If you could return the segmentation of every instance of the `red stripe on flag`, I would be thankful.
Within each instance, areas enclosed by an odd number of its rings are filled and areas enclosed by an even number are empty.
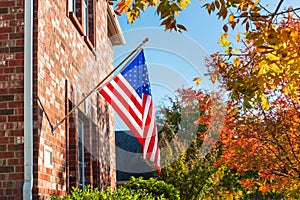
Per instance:
[[[121,79],[117,76],[118,77],[115,77],[114,81],[115,79],[115,81],[118,85],[127,95],[136,106],[138,110],[139,110],[142,114],[143,110],[142,106],[136,98],[132,93],[129,88],[125,85]]]
[[[134,109],[133,110],[131,106],[130,106],[128,101],[124,99],[125,98],[119,93],[118,89],[116,89],[110,82],[106,87],[115,95],[118,100],[122,103],[129,113],[134,119],[138,124],[141,128],[142,126],[142,119],[139,118],[136,113]],[[133,104],[135,105],[134,102]]]
[[[139,131],[132,125],[131,121],[128,117],[120,108],[116,102],[114,102],[112,98],[108,95],[104,89],[103,89],[99,91],[104,98],[108,101],[117,112],[123,120],[125,123],[130,129],[135,136],[138,140],[141,145],[144,145],[143,138],[141,138]]]

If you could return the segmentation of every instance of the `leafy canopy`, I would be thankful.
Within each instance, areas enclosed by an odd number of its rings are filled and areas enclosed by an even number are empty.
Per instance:
[[[220,1],[216,0],[210,4],[206,4],[206,7],[209,12],[215,11],[220,18],[227,19],[223,27],[224,31],[218,43],[225,49],[223,53],[218,52],[212,55],[208,62],[212,81],[219,79],[226,90],[230,92],[232,100],[243,104],[245,108],[255,107],[258,103],[262,105],[262,109],[268,110],[272,105],[279,94],[284,94],[288,96],[299,104],[300,100],[299,92],[300,88],[300,39],[299,35],[300,31],[300,18],[297,12],[299,8],[294,9],[291,7],[284,11],[279,12],[283,0],[279,2],[274,12],[269,11],[266,6],[261,4],[260,1]],[[230,31],[228,27],[231,27],[232,33],[237,36],[233,40],[228,37]],[[234,30],[237,26],[244,31],[238,32]],[[214,6],[218,2],[223,6]]]

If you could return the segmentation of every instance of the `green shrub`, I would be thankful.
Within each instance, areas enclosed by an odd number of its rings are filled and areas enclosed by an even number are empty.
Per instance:
[[[149,193],[153,195],[155,197],[164,197],[167,199],[177,200],[180,199],[180,195],[179,190],[176,189],[173,185],[165,183],[164,181],[160,181],[153,178],[151,178],[148,180],[144,180],[142,177],[138,178],[131,177],[130,182],[127,183],[122,186],[128,189],[132,189],[137,191],[140,190],[144,191],[145,193]]]
[[[127,183],[123,186],[122,186],[111,192],[111,188],[108,187],[105,191],[99,191],[98,188],[92,190],[90,186],[85,186],[84,192],[80,189],[76,188],[72,188],[72,190],[70,194],[66,196],[62,197],[51,196],[51,200],[176,200],[180,199],[180,195],[178,190],[173,186],[162,181],[159,181],[155,179],[143,180],[143,178],[134,178],[132,177],[129,183]]]
[[[138,190],[130,189],[123,187],[121,187],[117,189],[112,193],[111,194],[110,188],[100,194],[100,198],[98,199],[105,200],[165,200],[167,199],[163,196],[165,195],[157,196],[152,195],[154,194],[148,193],[145,190],[139,189]]]
[[[97,189],[99,188],[91,189],[90,185],[86,186],[85,186],[84,192],[82,189],[77,189],[79,188],[72,187],[72,190],[70,194],[61,198],[60,197],[52,196],[51,195],[51,200],[86,200],[84,199],[91,200],[99,200],[100,194],[101,192]]]

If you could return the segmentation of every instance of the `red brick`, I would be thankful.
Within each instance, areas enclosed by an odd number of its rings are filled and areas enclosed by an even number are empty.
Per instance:
[[[8,108],[8,103],[6,102],[1,102],[0,100],[0,109],[6,108],[4,109]],[[1,123],[1,119],[0,121]]]
[[[23,115],[15,116],[17,115],[13,116],[8,116],[8,121],[11,122],[19,122],[24,120],[24,116]]]
[[[14,28],[12,27],[0,27],[0,32],[3,33],[9,33],[13,32]]]
[[[4,14],[9,13],[9,8],[7,7],[0,7],[0,14]]]
[[[5,131],[0,131],[0,137],[6,136],[5,135]],[[0,118],[1,120],[1,116]],[[0,180],[1,180],[1,179],[0,178]]]
[[[22,46],[18,46],[20,47],[10,47],[9,50],[10,48],[10,53],[23,52],[24,51],[24,47]]]
[[[11,52],[9,51],[11,50],[7,47],[0,47],[0,53],[2,54]]]
[[[0,151],[7,151],[7,145],[0,145]]]
[[[16,57],[14,58],[19,59],[24,59],[24,53],[23,52],[21,53],[16,53],[15,55]],[[17,40],[17,42],[18,44],[18,41],[22,41],[23,44],[25,42],[22,40]]]
[[[0,75],[0,81],[7,81],[8,80],[8,76],[6,75]]]
[[[24,172],[24,165],[22,166],[15,166],[16,172],[20,173]]]
[[[23,66],[21,67],[15,67],[15,72],[18,73],[23,73],[24,71],[24,67]]]
[[[10,60],[8,64],[10,66],[24,66],[24,60],[20,60],[22,59],[18,60]],[[15,51],[22,52],[22,50],[20,51],[21,50],[17,50]]]
[[[15,68],[11,67],[7,67],[5,68],[0,68],[0,72],[3,73],[7,73],[5,74],[9,73],[13,73],[15,70]],[[7,64],[9,63],[7,62],[6,62]]]
[[[7,14],[3,15],[0,16],[2,16],[2,20],[8,20],[15,19],[16,16],[12,14]]]
[[[11,108],[23,108],[24,106],[24,102],[22,101],[11,101],[13,102],[8,102],[8,107]]]
[[[13,113],[13,109],[0,109],[0,115],[12,115]]]
[[[23,96],[24,88],[10,88],[8,89],[9,93],[20,94]],[[17,101],[22,100],[23,102],[23,98],[21,99],[14,99]]]
[[[9,39],[23,39],[24,37],[24,33],[10,33],[9,35]]]
[[[13,151],[11,152],[1,152],[0,157],[1,158],[14,158],[14,152]]]
[[[0,7],[10,7],[15,5],[15,2],[13,1],[0,1]]]
[[[24,40],[16,40],[16,46],[24,46]],[[23,59],[23,57],[20,58],[19,59]],[[18,59],[18,58],[17,59]]]
[[[8,176],[8,180],[22,180],[23,182],[24,177],[23,173],[22,173],[18,172],[20,173],[16,173],[10,174]],[[22,185],[22,182],[21,183]]]
[[[24,115],[24,108],[22,107],[18,109],[14,109],[14,114],[19,115]]]
[[[0,40],[7,40],[8,38],[8,34],[2,33],[0,33]]]

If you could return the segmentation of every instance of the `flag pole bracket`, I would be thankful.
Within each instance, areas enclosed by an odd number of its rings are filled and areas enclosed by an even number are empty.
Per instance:
[[[134,54],[146,44],[149,40],[149,39],[147,36],[142,42],[142,43],[137,46],[132,52],[117,65],[103,80],[99,82],[97,86],[88,93],[80,102],[76,105],[54,126],[49,122],[51,129],[53,135],[54,133],[54,131],[70,116],[83,102],[105,82],[114,72],[122,66],[125,62],[126,61]],[[48,120],[48,117],[47,118]]]

